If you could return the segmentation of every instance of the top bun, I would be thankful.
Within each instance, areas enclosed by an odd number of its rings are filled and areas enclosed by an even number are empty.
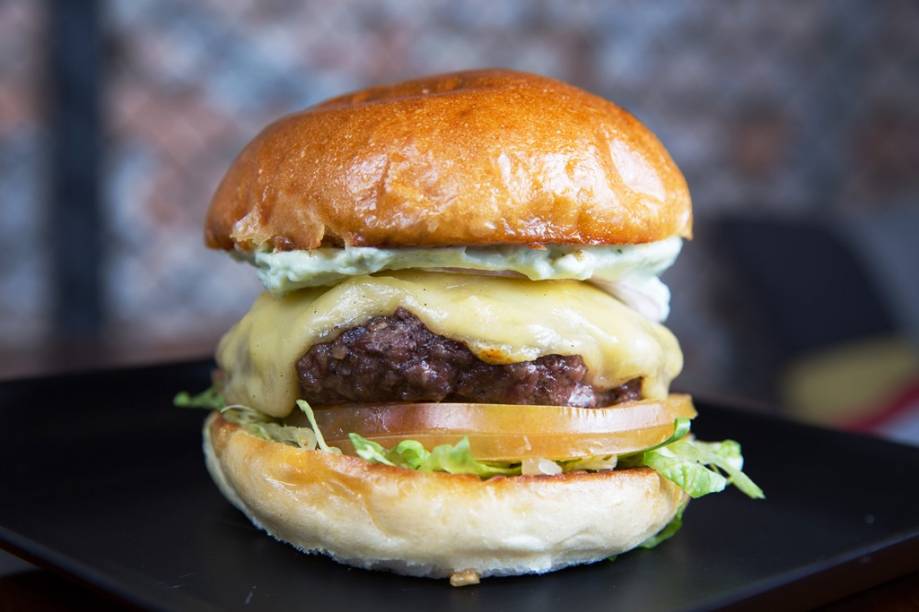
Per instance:
[[[340,246],[434,247],[438,246],[643,243],[691,233],[691,203],[685,179],[659,140],[632,115],[610,102],[569,85],[537,75],[504,70],[480,70],[441,75],[346,94],[276,121],[264,130],[237,156],[215,193],[206,220],[206,242],[210,247],[245,250],[267,247],[282,250]]]

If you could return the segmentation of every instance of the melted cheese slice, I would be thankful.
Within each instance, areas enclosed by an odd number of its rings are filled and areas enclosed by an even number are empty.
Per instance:
[[[295,362],[314,344],[331,341],[343,330],[365,323],[370,317],[390,314],[402,306],[419,318],[432,332],[465,343],[476,356],[489,363],[504,364],[531,360],[550,354],[581,355],[588,369],[588,383],[603,388],[615,387],[635,377],[644,377],[643,396],[650,398],[665,398],[670,382],[682,369],[682,355],[674,335],[660,325],[649,321],[604,292],[582,281],[546,281],[415,271],[406,271],[354,277],[332,287],[309,288],[276,297],[266,293],[259,297],[247,315],[222,338],[216,360],[226,376],[224,394],[228,402],[248,405],[274,417],[288,416],[300,394]]]

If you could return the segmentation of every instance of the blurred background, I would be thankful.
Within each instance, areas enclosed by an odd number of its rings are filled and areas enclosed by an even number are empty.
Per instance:
[[[669,324],[685,348],[686,368],[677,385],[692,392],[745,398],[798,418],[919,442],[919,5],[913,1],[845,2],[615,2],[500,0],[470,1],[291,2],[282,0],[69,2],[62,0],[0,0],[0,377],[207,356],[221,334],[245,311],[260,288],[251,270],[202,247],[201,224],[212,191],[235,154],[270,120],[350,89],[434,72],[501,65],[558,77],[627,107],[659,135],[688,178],[696,207],[696,236],[666,278],[674,293]]]

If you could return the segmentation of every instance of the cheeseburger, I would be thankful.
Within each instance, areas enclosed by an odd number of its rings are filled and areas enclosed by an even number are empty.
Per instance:
[[[297,548],[355,566],[472,583],[485,576],[542,573],[654,545],[675,533],[689,500],[734,485],[753,498],[763,493],[744,473],[737,442],[698,442],[689,430],[696,413],[690,397],[668,391],[683,364],[677,340],[662,324],[669,311],[669,292],[658,276],[673,263],[692,227],[691,203],[685,179],[659,140],[632,115],[609,101],[549,78],[503,70],[483,70],[434,76],[342,95],[271,124],[244,148],[220,183],[206,216],[205,243],[252,265],[267,290],[218,344],[213,388],[194,396],[179,393],[177,405],[212,408],[203,431],[206,465],[221,492],[259,528]]]

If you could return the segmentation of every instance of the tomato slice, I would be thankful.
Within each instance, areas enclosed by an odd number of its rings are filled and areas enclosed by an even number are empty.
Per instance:
[[[468,435],[473,456],[480,460],[517,460],[528,458],[566,459],[602,455],[615,455],[638,451],[663,442],[673,433],[675,418],[694,418],[696,413],[689,396],[674,394],[663,400],[644,400],[619,404],[604,408],[577,408],[565,406],[543,406],[457,403],[367,404],[314,408],[317,424],[330,445],[338,446],[349,455],[355,453],[347,435],[353,432],[389,448],[404,439],[417,440],[429,449],[440,444],[453,444]],[[289,419],[292,423],[303,425],[306,421],[300,414]]]

